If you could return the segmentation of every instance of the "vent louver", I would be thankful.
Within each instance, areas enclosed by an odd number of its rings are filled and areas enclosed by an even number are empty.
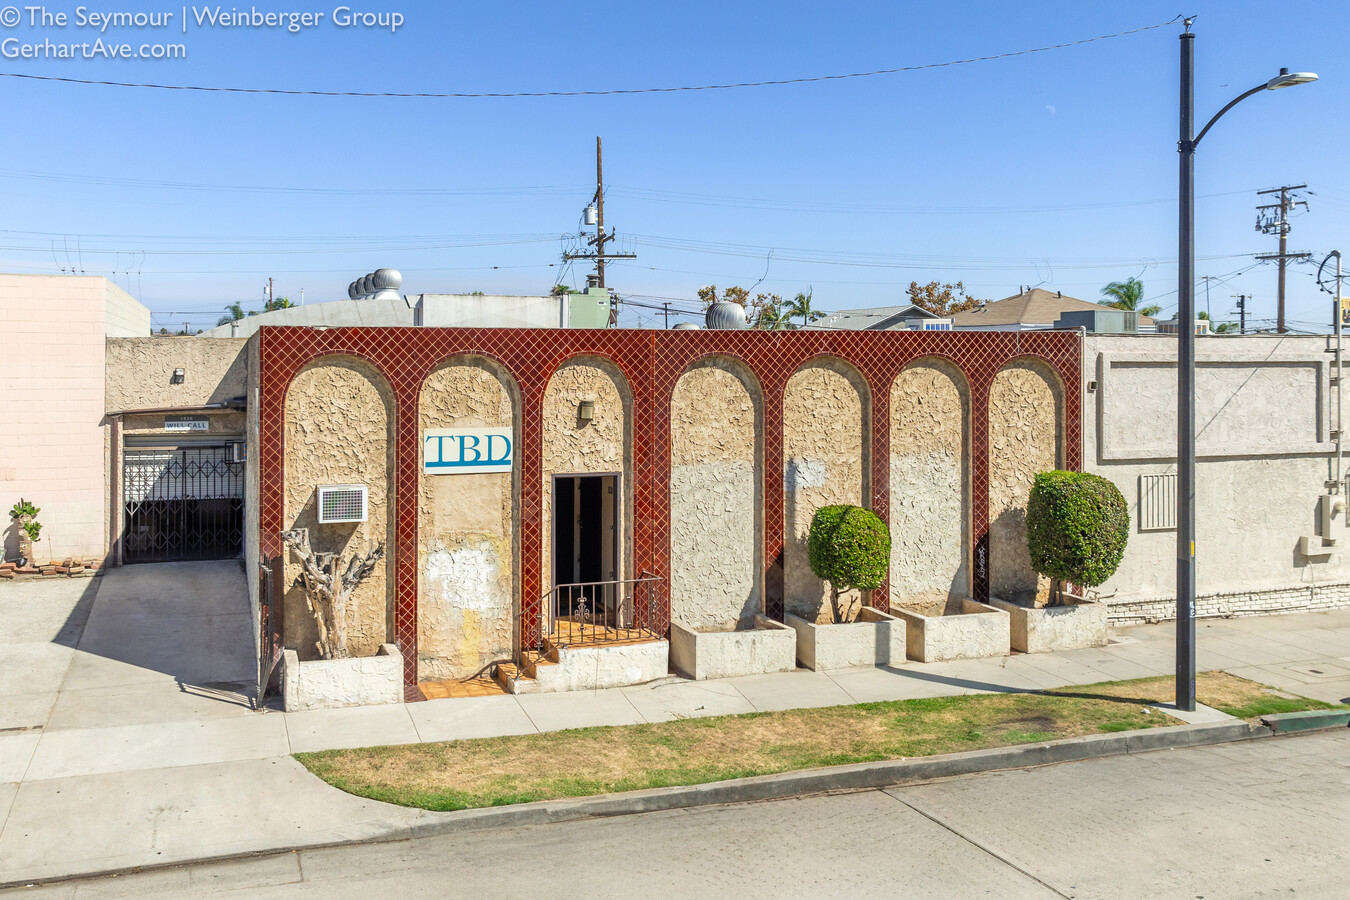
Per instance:
[[[328,485],[317,488],[318,521],[322,524],[364,522],[367,518],[368,491],[365,485]]]

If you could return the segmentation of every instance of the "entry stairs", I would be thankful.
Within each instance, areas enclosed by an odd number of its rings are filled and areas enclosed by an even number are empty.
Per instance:
[[[496,681],[510,694],[544,693],[618,687],[644,683],[666,676],[669,672],[669,642],[656,634],[635,629],[628,632],[633,636],[592,643],[567,643],[556,633],[545,638],[541,650],[523,652],[517,663],[498,663],[493,674]]]

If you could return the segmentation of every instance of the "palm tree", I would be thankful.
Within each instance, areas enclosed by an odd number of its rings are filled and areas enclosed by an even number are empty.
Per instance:
[[[808,291],[803,293],[799,292],[788,305],[784,315],[789,319],[800,316],[803,326],[822,318],[825,314],[812,308],[813,289],[808,287]]]
[[[1122,310],[1133,311],[1145,316],[1153,316],[1162,310],[1159,305],[1139,306],[1144,293],[1144,284],[1138,278],[1130,277],[1125,282],[1114,281],[1105,286],[1101,291],[1102,296],[1113,298],[1106,305]]]
[[[228,315],[221,317],[216,325],[221,326],[237,321],[241,320],[247,316],[240,302],[235,302],[226,306],[225,309]]]
[[[279,297],[265,304],[265,311],[269,311],[292,308],[296,306],[288,297]]]
[[[1131,277],[1124,281],[1113,281],[1101,289],[1101,294],[1106,297],[1111,298],[1106,305],[1119,309],[1130,311],[1136,311],[1144,293],[1144,285],[1139,279]]]

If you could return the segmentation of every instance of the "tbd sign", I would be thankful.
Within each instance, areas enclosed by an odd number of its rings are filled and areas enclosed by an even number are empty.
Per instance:
[[[509,473],[512,469],[514,457],[513,431],[509,428],[427,429],[423,437],[423,461],[424,473],[430,475],[496,473]]]

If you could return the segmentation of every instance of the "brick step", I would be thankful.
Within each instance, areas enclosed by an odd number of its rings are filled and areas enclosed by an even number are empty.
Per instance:
[[[537,678],[539,668],[558,664],[556,650],[546,653],[541,653],[537,651],[529,651],[524,654],[523,665],[518,666],[514,663],[502,663],[498,664],[495,678],[506,690],[514,692],[512,685],[517,681],[532,682]]]

